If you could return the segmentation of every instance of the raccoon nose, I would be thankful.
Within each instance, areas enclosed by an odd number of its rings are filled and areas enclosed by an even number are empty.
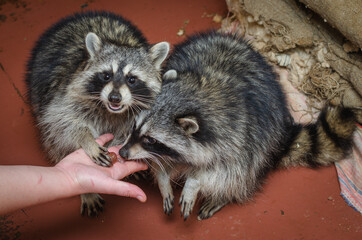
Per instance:
[[[108,98],[108,100],[112,103],[117,104],[121,102],[122,98],[120,94],[115,93],[111,93]]]
[[[122,147],[119,151],[119,154],[123,159],[127,159],[128,157],[128,150],[126,148]]]

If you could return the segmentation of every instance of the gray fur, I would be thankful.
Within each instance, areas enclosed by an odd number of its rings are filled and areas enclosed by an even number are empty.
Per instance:
[[[160,68],[168,53],[169,47],[168,43],[164,42],[153,45],[148,44],[140,31],[128,21],[117,15],[107,12],[88,12],[70,16],[61,20],[46,31],[40,38],[34,48],[28,64],[26,81],[28,89],[28,96],[40,134],[44,149],[48,154],[50,161],[56,163],[76,149],[83,148],[96,164],[108,167],[112,164],[110,158],[106,155],[107,149],[98,145],[94,139],[105,133],[113,133],[115,137],[111,145],[119,144],[124,141],[133,124],[134,118],[141,109],[148,108],[161,87]],[[100,196],[92,194],[82,195],[82,213],[87,206],[89,215],[97,214],[98,210],[102,208],[102,202]]]
[[[313,167],[330,163],[337,159],[326,159],[324,153],[332,148],[341,153],[346,153],[350,150],[352,133],[354,129],[353,114],[347,109],[327,107],[315,125],[303,126],[294,123],[287,107],[285,97],[272,69],[259,54],[252,50],[243,40],[236,37],[212,32],[194,36],[177,46],[167,61],[162,89],[151,109],[142,111],[136,120],[135,129],[120,152],[121,156],[130,159],[148,158],[163,198],[165,213],[170,214],[173,209],[174,196],[172,190],[171,182],[186,179],[179,203],[181,207],[181,213],[187,220],[199,195],[203,200],[198,216],[199,220],[210,217],[225,205],[231,202],[243,203],[250,199],[260,187],[268,173],[279,166],[302,165]],[[299,158],[295,159],[294,145],[303,145],[303,153],[298,150]],[[327,143],[329,147],[322,146],[322,142]]]

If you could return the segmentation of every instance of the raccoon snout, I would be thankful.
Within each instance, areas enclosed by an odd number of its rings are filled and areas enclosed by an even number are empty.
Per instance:
[[[122,96],[118,93],[111,93],[108,98],[109,102],[110,102],[114,104],[119,104],[121,102],[122,98]]]
[[[119,151],[119,155],[124,159],[128,159],[129,152],[128,151],[126,148],[122,147]]]

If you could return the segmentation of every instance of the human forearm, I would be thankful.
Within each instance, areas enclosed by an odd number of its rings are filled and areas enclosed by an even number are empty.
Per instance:
[[[70,181],[68,177],[61,171],[53,167],[25,166],[0,166],[0,213],[1,214],[15,210],[19,208],[27,207],[57,199],[64,198],[79,194],[80,190],[78,186]]]
[[[134,172],[147,169],[147,165],[143,163],[131,161],[117,161],[110,167],[103,167],[96,164],[90,159],[83,149],[78,149],[61,160],[58,164],[53,167],[23,166],[0,166],[0,215],[17,209],[34,205],[54,200],[87,193],[100,193],[137,198],[140,202],[145,202],[147,198],[144,192],[138,186],[119,180]],[[104,134],[96,140],[101,145],[103,145],[114,137],[110,134]],[[114,146],[107,150],[118,153],[120,146]]]

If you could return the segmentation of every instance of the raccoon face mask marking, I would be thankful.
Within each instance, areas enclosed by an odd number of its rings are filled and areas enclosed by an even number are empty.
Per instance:
[[[155,93],[159,92],[161,83],[158,72],[169,51],[169,45],[166,41],[154,45],[147,51],[144,49],[122,48],[101,40],[95,33],[89,32],[86,37],[85,42],[87,51],[90,57],[86,69],[89,73],[93,75],[92,79],[86,83],[87,92],[94,97],[94,101],[98,101],[97,96],[107,110],[111,113],[119,114],[126,111],[137,112],[141,109],[148,108]]]
[[[149,111],[142,111],[136,119],[135,127],[127,139],[122,148],[119,152],[122,157],[126,159],[132,160],[144,158],[148,161],[154,162],[162,168],[174,162],[179,162],[180,157],[186,154],[177,151],[183,149],[183,146],[189,145],[189,143],[186,139],[192,138],[191,136],[199,131],[199,126],[195,117],[191,116],[187,116],[174,119],[175,125],[166,130],[161,130],[160,126],[147,120],[150,118]],[[185,137],[177,138],[172,134],[166,134],[166,132],[171,132],[176,131],[182,132]]]

